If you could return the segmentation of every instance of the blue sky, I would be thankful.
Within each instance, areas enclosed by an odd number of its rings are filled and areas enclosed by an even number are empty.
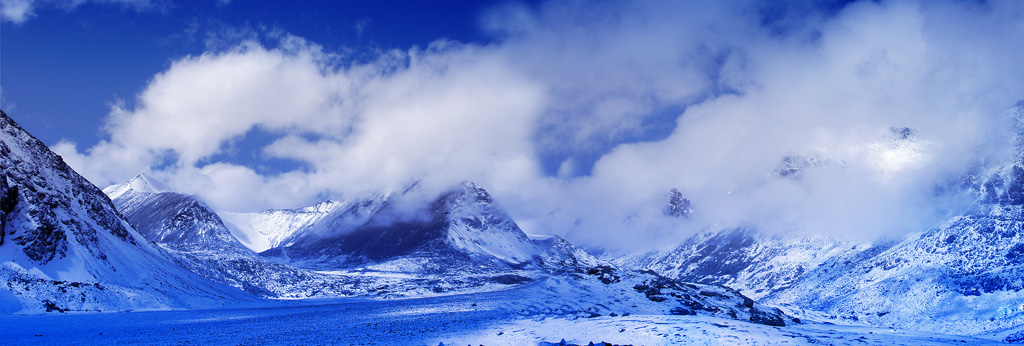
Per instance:
[[[304,206],[329,198],[346,198],[421,182],[424,198],[469,179],[490,190],[527,232],[562,234],[580,243],[632,246],[669,243],[714,224],[849,233],[896,232],[923,228],[940,221],[959,201],[934,195],[935,187],[984,162],[1001,162],[1012,145],[1014,121],[1006,112],[1024,95],[1024,3],[1016,1],[604,1],[358,2],[326,1],[0,0],[0,96],[4,110],[100,187],[146,172],[227,212]],[[676,188],[694,202],[694,220],[670,220],[661,213],[667,191]],[[796,179],[782,179],[772,173],[793,156],[817,163]],[[892,138],[892,127],[915,129],[915,139]]]

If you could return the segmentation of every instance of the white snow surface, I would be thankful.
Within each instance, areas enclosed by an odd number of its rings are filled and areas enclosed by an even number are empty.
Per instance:
[[[260,308],[98,314],[92,313],[31,316],[0,316],[0,321],[5,327],[0,333],[6,342],[22,345],[81,344],[123,344],[146,345],[189,344],[216,345],[299,344],[380,345],[534,345],[556,344],[563,340],[570,344],[585,345],[591,342],[638,345],[989,345],[1002,344],[989,339],[846,325],[810,323],[776,327],[705,315],[685,316],[665,316],[656,303],[634,300],[617,292],[621,288],[602,289],[598,281],[540,281],[501,291],[422,298],[381,300],[342,299],[269,303]],[[588,292],[594,296],[565,295]]]

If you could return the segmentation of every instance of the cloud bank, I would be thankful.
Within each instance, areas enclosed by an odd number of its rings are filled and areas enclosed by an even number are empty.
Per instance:
[[[1005,111],[1024,95],[1024,5],[1017,2],[891,1],[820,5],[813,2],[775,3],[569,2],[531,7],[512,5],[495,8],[481,19],[483,27],[498,38],[495,44],[480,45],[438,40],[429,46],[384,52],[370,62],[359,62],[288,34],[271,46],[247,40],[229,48],[180,59],[150,81],[131,104],[115,103],[108,118],[105,140],[87,149],[66,141],[53,146],[71,166],[99,185],[119,182],[146,170],[224,210],[240,211],[302,206],[324,199],[397,188],[418,180],[429,191],[437,191],[470,179],[491,191],[528,232],[561,234],[585,245],[631,249],[667,246],[709,225],[874,235],[923,230],[960,206],[954,196],[936,196],[935,185],[954,178],[979,161],[1009,158],[1011,122]],[[270,137],[260,147],[257,160],[294,163],[277,173],[230,158],[243,140]],[[693,220],[668,219],[660,212],[672,187],[694,202]],[[778,176],[787,156],[791,162],[810,162],[794,177]]]

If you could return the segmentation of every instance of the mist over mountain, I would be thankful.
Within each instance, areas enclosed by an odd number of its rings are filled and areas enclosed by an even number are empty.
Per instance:
[[[311,207],[292,210],[275,210],[249,214],[232,214],[234,231],[262,251],[261,255],[298,266],[326,270],[345,268],[361,268],[361,270],[459,274],[476,273],[499,273],[525,269],[565,271],[580,271],[599,264],[598,260],[557,236],[527,236],[506,212],[498,206],[487,191],[470,182],[465,182],[426,202],[419,202],[415,185],[394,193],[380,194],[371,198],[322,203]]]
[[[115,103],[96,145],[63,141],[52,147],[97,184],[120,183],[143,171],[202,198],[220,212],[240,212],[300,208],[328,200],[346,200],[368,191],[394,191],[419,180],[425,201],[465,180],[486,186],[526,233],[556,234],[587,248],[616,248],[620,251],[648,250],[684,240],[710,224],[842,234],[899,234],[937,226],[963,204],[956,196],[934,196],[935,187],[1013,149],[1012,122],[1004,112],[1024,95],[1021,68],[1021,5],[1014,2],[845,2],[822,4],[746,1],[738,3],[627,2],[594,7],[573,1],[501,6],[485,12],[482,21],[493,42],[484,44],[438,40],[426,46],[384,52],[356,61],[324,44],[288,31],[265,37],[257,31],[203,53],[178,58],[146,84],[131,102]],[[674,187],[702,213],[685,221],[661,213],[664,194]],[[791,179],[773,179],[780,170],[803,170]]]
[[[1014,308],[1024,303],[1019,282],[1021,250],[1024,246],[1024,197],[1024,164],[1021,144],[1024,139],[1024,103],[1018,103],[1006,115],[1015,122],[1015,152],[1000,159],[981,160],[958,178],[935,187],[935,199],[954,197],[966,202],[939,224],[905,233],[866,237],[824,233],[781,233],[750,228],[712,227],[671,249],[619,258],[614,262],[627,267],[652,270],[685,281],[727,285],[761,301],[815,311],[839,318],[906,329],[937,330],[957,334],[1002,333],[1009,340],[1018,340],[1021,315]],[[828,164],[806,165],[807,160],[787,159],[778,177],[795,178]],[[893,129],[894,147],[902,147],[915,133],[909,129]]]

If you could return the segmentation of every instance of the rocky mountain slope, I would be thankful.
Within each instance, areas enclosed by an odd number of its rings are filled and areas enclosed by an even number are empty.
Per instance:
[[[175,257],[138,233],[124,220],[107,197],[97,188],[75,172],[41,142],[29,134],[4,113],[0,112],[0,216],[3,228],[0,237],[0,276],[7,285],[0,286],[0,312],[34,311],[158,309],[197,307],[221,304],[225,302],[252,299],[236,290],[209,281],[186,270]]]

